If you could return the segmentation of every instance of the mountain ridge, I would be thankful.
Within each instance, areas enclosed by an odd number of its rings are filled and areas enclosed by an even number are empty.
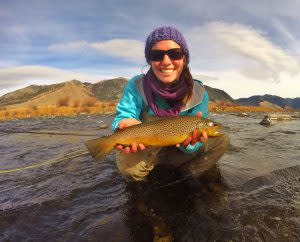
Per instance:
[[[276,105],[284,109],[290,108],[293,109],[300,109],[300,97],[294,98],[283,98],[279,96],[267,94],[263,95],[255,95],[247,98],[243,98],[235,99],[236,102],[241,105],[246,106],[260,106],[260,103],[264,102],[268,102]]]
[[[83,82],[76,80],[72,80],[55,84],[45,85],[31,85],[6,94],[0,97],[0,106],[15,106],[19,107],[23,106],[44,105],[55,105],[58,101],[58,99],[66,96],[70,99],[70,103],[78,102],[89,97],[95,98],[99,101],[110,102],[116,102],[120,99],[123,90],[128,80],[128,79],[121,77],[117,77],[117,78],[102,80],[95,83]],[[220,89],[204,85],[204,86],[208,93],[210,102],[225,103],[235,105],[249,106],[268,107],[283,109],[300,109],[300,98],[283,98],[278,96],[266,94],[264,95],[256,95],[246,98],[233,99],[228,93]]]

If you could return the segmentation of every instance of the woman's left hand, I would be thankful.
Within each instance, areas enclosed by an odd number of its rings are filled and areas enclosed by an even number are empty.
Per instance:
[[[194,145],[199,141],[203,143],[205,143],[208,137],[206,132],[204,130],[199,133],[200,132],[196,129],[195,128],[192,132],[191,136],[185,139],[182,144],[185,147],[187,147],[189,144]],[[196,113],[196,116],[202,116],[202,111],[201,113],[200,111]],[[176,144],[176,147],[180,147],[181,144]]]

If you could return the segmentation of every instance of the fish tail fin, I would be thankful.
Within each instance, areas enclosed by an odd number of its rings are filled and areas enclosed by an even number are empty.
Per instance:
[[[103,136],[105,137],[102,137],[85,142],[85,145],[92,156],[93,156],[94,160],[99,161],[105,158],[105,157],[110,151],[114,149],[115,144],[113,141],[112,137],[108,136]]]

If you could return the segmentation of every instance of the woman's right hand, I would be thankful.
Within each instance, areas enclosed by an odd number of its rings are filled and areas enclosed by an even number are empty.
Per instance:
[[[145,149],[145,145],[140,143],[139,144],[135,143],[133,143],[129,146],[118,145],[116,146],[117,150],[122,151],[127,154],[132,153],[136,153],[138,149],[143,150]],[[125,118],[120,121],[119,124],[118,128],[121,129],[134,125],[142,123],[138,120],[133,118]]]

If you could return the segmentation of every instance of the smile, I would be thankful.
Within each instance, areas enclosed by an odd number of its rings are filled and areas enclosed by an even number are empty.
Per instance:
[[[160,71],[164,73],[171,73],[175,70],[173,69],[161,69]]]

